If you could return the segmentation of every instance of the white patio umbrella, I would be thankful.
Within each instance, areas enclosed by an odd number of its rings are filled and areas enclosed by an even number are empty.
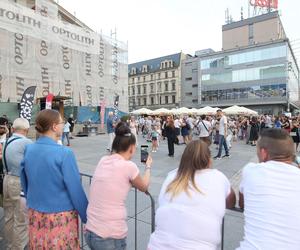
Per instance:
[[[196,115],[198,114],[199,110],[195,108],[191,108],[193,109],[190,109],[191,114]]]
[[[189,109],[185,107],[182,107],[173,111],[173,114],[179,115],[186,114],[191,114],[192,113],[191,109]]]
[[[150,113],[153,115],[165,115],[173,113],[170,111],[172,110],[169,110],[165,108],[162,108],[155,110]]]
[[[217,110],[220,108],[215,107],[215,108],[208,106],[206,106],[206,107],[198,109],[198,114],[201,115],[215,115]]]
[[[241,108],[248,114],[251,115],[258,115],[258,112],[255,111],[248,108],[242,106]]]
[[[257,112],[247,108],[235,105],[234,106],[224,109],[223,112],[229,115],[255,115],[259,114]]]
[[[146,108],[142,108],[137,110],[136,110],[132,112],[132,114],[137,115],[142,115],[146,114],[147,115],[151,114],[152,110]]]

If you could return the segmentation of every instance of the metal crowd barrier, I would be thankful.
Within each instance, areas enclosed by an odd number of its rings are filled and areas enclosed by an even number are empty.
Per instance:
[[[139,191],[135,188],[132,188],[128,195],[126,204],[127,208],[127,220],[128,228],[127,245],[127,249],[132,249],[136,250],[141,249],[146,249],[146,242],[147,244],[151,233],[154,232],[155,226],[155,202],[153,198],[149,192],[144,193]],[[91,175],[80,173],[81,182],[85,191],[88,197],[89,193],[89,188],[91,184],[92,179]],[[80,241],[80,249],[88,249],[84,239],[83,225],[80,221],[79,231]],[[149,214],[149,208],[150,210],[150,218],[148,218]]]
[[[222,222],[221,235],[221,250],[224,250],[224,241],[225,225],[225,215]],[[235,208],[227,209],[227,210],[239,213],[243,213],[243,209],[237,207],[233,207]]]

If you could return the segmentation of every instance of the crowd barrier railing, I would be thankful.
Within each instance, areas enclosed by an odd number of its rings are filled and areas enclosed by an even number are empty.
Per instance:
[[[141,249],[146,249],[146,243],[148,242],[150,234],[154,232],[155,226],[155,201],[151,194],[148,191],[145,193],[139,191],[135,188],[132,188],[129,193],[127,199],[126,208],[127,206],[127,222],[128,226],[127,249],[132,249],[136,250]],[[92,176],[84,173],[80,173],[81,182],[85,191],[88,197],[89,192],[89,188],[91,184],[92,180]],[[79,229],[80,247],[82,249],[88,249],[84,239],[84,232],[83,225],[80,221]]]
[[[225,226],[225,215],[222,222],[221,235],[221,250],[224,250],[224,242]],[[238,213],[243,213],[244,210],[240,208],[236,207],[229,209],[227,209],[227,210]]]

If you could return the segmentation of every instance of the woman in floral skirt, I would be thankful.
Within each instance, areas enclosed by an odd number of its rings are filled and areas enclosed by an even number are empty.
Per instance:
[[[83,223],[87,222],[86,213],[88,202],[80,181],[80,176],[73,152],[68,148],[58,144],[57,141],[61,138],[63,129],[64,123],[59,113],[54,110],[43,110],[38,115],[36,119],[36,129],[40,136],[38,140],[33,144],[28,145],[25,150],[24,159],[21,164],[21,178],[22,188],[27,199],[27,205],[29,209],[29,249],[79,249],[78,228],[78,213]]]

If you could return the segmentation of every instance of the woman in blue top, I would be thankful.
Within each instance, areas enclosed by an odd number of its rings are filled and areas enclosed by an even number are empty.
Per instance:
[[[80,176],[73,152],[69,148],[56,144],[62,135],[64,123],[59,113],[54,110],[43,110],[37,115],[36,122],[36,129],[40,136],[38,140],[33,144],[27,146],[25,150],[24,159],[21,164],[21,182],[23,190],[27,199],[27,205],[29,209],[29,249],[79,249],[78,228],[78,213],[83,223],[86,223],[86,211],[88,202],[80,181]]]

